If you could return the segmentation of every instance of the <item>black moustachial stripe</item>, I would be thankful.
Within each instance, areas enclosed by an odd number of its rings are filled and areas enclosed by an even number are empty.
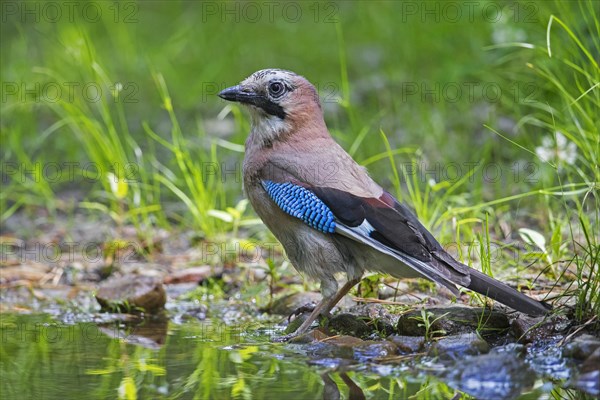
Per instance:
[[[256,106],[262,109],[267,113],[278,117],[285,120],[286,114],[283,108],[279,104],[275,103],[265,96],[261,95],[256,97],[252,103]]]

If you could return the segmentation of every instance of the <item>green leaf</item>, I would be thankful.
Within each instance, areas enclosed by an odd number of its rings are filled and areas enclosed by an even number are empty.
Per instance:
[[[237,211],[241,214],[242,214],[246,211],[249,201],[246,199],[241,199],[235,207]]]
[[[226,210],[232,217],[235,220],[239,220],[241,217],[241,212],[240,212],[235,208],[231,207],[227,207]]]
[[[536,231],[526,228],[520,228],[518,232],[521,237],[527,244],[536,246],[539,249],[546,253],[545,244],[546,246],[546,240],[542,234]]]
[[[233,216],[229,213],[225,211],[212,209],[208,211],[208,215],[221,220],[229,223],[233,222]]]

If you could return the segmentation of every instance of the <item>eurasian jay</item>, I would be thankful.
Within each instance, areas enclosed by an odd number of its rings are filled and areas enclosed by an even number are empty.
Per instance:
[[[243,164],[243,182],[246,194],[255,211],[283,246],[290,261],[298,271],[320,281],[323,299],[294,334],[304,333],[321,313],[326,315],[361,278],[365,270],[380,271],[399,278],[412,277],[426,278],[445,286],[458,295],[457,284],[487,296],[526,314],[539,316],[547,313],[550,307],[523,294],[505,284],[461,263],[448,254],[411,211],[375,182],[330,135],[325,123],[317,91],[307,79],[290,71],[267,69],[256,72],[236,86],[221,91],[218,97],[246,105],[251,113],[251,132],[245,143],[245,156]],[[347,283],[339,289],[335,275],[341,272],[347,274]]]

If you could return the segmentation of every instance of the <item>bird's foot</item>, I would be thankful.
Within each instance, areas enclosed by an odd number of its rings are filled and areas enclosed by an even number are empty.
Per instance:
[[[295,316],[299,316],[291,321],[286,329],[285,333],[286,335],[282,337],[277,341],[288,341],[307,332],[315,321],[318,319],[320,314],[324,313],[328,314],[330,309],[328,300],[322,300],[318,305],[306,305],[294,311],[290,317]],[[305,312],[312,309],[311,314],[305,317]]]
[[[293,319],[284,332],[284,336],[277,337],[272,339],[273,342],[289,342],[296,339],[301,343],[314,341],[318,336],[317,329],[310,330],[315,320],[310,320],[310,316],[306,316],[306,314],[300,314],[299,318]],[[323,315],[319,315],[318,318],[320,320],[319,325],[323,325],[323,319],[328,318]]]
[[[296,319],[297,317],[302,315],[306,313],[312,313],[316,307],[316,303],[308,303],[304,305],[297,308],[289,315],[287,319],[289,323],[292,319]]]
[[[305,344],[321,340],[328,336],[318,328],[314,329],[308,329],[304,331],[299,330],[282,336],[272,338],[272,342],[280,342],[278,343],[288,342],[300,344]]]
[[[297,308],[287,317],[288,325],[284,332],[284,336],[277,337],[272,339],[273,342],[288,342],[296,337],[300,336],[308,330],[312,324],[307,325],[307,321],[310,317],[309,313],[311,313],[316,309],[316,305],[312,303],[308,303],[303,306]]]

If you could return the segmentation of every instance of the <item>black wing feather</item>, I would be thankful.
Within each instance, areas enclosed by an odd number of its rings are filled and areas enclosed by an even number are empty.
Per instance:
[[[410,210],[386,192],[379,198],[363,198],[338,189],[319,187],[309,188],[326,204],[340,221],[350,227],[357,227],[366,220],[375,230],[369,235],[378,242],[419,260],[431,264],[445,278],[462,285],[469,285],[469,267],[453,259],[442,247],[428,230],[424,227]]]

